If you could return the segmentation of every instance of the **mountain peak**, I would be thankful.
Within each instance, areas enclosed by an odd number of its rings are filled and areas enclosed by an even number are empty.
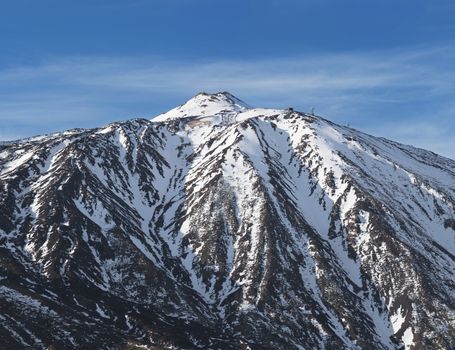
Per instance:
[[[250,106],[235,96],[228,92],[219,92],[211,94],[204,92],[200,92],[183,104],[173,109],[154,118],[153,121],[163,121],[191,117],[205,117],[219,115],[227,113],[238,113],[250,109]]]
[[[181,106],[161,116],[162,122],[135,119],[94,129],[77,129],[0,145],[0,338],[4,348],[77,348],[244,349],[367,349],[382,350],[455,348],[455,210],[455,162],[429,152],[371,136],[292,109],[250,108],[230,93],[200,93]]]

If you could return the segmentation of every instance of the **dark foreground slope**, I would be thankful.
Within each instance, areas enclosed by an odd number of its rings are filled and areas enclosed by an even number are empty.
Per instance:
[[[228,93],[211,95],[201,94],[181,106],[151,121],[142,119],[113,124],[101,129],[77,130],[0,145],[0,348],[27,348],[134,348],[143,344],[150,349],[449,349],[455,348],[455,162],[432,153],[371,136],[310,115],[284,110],[252,109]]]

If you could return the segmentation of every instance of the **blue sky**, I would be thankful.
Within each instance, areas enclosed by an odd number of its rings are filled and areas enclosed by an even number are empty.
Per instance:
[[[245,0],[241,1],[193,0],[81,0],[77,1],[53,0],[8,0],[0,2],[0,139],[11,139],[77,127],[92,127],[135,117],[150,118],[183,102],[200,91],[214,92],[227,90],[252,105],[268,107],[294,107],[308,112],[314,106],[317,113],[338,123],[347,124],[364,131],[428,149],[455,159],[455,20],[455,1],[427,0]]]

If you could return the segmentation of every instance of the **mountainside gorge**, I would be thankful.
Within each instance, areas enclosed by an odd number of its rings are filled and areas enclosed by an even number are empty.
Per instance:
[[[431,152],[407,146],[332,123],[320,117],[295,111],[253,108],[228,93],[200,94],[182,105],[151,120],[135,119],[95,129],[79,129],[0,144],[0,349],[32,348],[79,349],[398,349],[455,349],[455,162]]]

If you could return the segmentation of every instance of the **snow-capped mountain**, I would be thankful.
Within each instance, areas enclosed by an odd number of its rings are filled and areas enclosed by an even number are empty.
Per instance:
[[[0,349],[32,348],[89,349],[455,349],[455,161],[418,149],[337,125],[320,117],[294,111],[253,108],[228,93],[199,94],[181,106],[151,120],[135,119],[96,129],[82,129],[0,144]]]

